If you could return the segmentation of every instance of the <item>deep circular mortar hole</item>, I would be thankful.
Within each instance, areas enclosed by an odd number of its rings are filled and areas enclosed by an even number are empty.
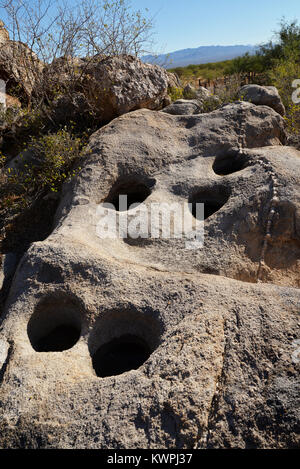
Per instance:
[[[249,161],[246,155],[241,154],[237,153],[228,153],[228,154],[216,157],[213,164],[213,169],[216,174],[225,176],[242,170],[246,168],[249,164]]]
[[[128,210],[132,204],[141,204],[149,197],[151,193],[151,189],[155,183],[155,180],[150,180],[144,181],[134,177],[129,177],[127,178],[123,178],[117,181],[113,186],[108,196],[104,202],[109,203],[113,205],[116,211],[124,211]],[[125,199],[121,196],[126,196],[127,199]]]
[[[104,313],[97,323],[89,338],[89,346],[94,370],[97,376],[101,378],[120,375],[131,370],[135,370],[142,366],[149,358],[159,344],[161,333],[161,329],[158,321],[149,314],[144,314],[136,311],[128,310],[123,311],[112,311]]]
[[[230,189],[223,187],[212,187],[200,189],[196,191],[190,196],[189,201],[191,205],[190,209],[193,216],[200,220],[201,218],[201,211],[197,210],[197,204],[204,204],[204,219],[208,218],[218,211],[225,205],[229,198],[230,194]]]
[[[138,369],[149,357],[151,353],[151,349],[144,340],[137,336],[126,334],[118,338],[113,339],[109,342],[99,347],[92,359],[95,372],[100,377],[105,377],[118,375],[128,371]]]
[[[28,323],[27,331],[30,342],[33,348],[37,352],[61,352],[72,348],[79,340],[81,333],[81,324],[79,307],[75,304],[73,300],[65,298],[48,298],[40,303],[35,310]]]

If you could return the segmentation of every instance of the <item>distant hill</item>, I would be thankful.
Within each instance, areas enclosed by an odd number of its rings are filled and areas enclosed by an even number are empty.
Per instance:
[[[248,52],[251,54],[255,52],[257,48],[251,45],[235,45],[231,46],[201,46],[197,48],[192,48],[175,51],[168,54],[164,54],[156,56],[152,55],[148,55],[141,58],[144,62],[156,64],[169,68],[182,67],[192,64],[201,64],[229,60],[242,55]]]

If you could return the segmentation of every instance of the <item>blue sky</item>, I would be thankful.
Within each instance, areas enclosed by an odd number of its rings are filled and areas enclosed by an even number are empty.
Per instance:
[[[300,24],[300,0],[131,0],[134,10],[140,9],[143,13],[147,7],[150,11],[144,15],[154,17],[155,44],[152,52],[159,53],[166,53],[181,49],[212,45],[260,44],[271,39],[283,15],[288,20],[298,19]],[[75,3],[79,0],[66,0],[67,5]],[[4,16],[0,10],[4,20]]]
[[[157,52],[171,52],[175,50],[206,45],[260,44],[271,39],[274,31],[278,29],[278,24],[283,15],[287,20],[296,19],[300,20],[300,0],[175,0],[132,0],[133,8],[142,10],[148,7],[150,16],[155,16],[156,46]]]

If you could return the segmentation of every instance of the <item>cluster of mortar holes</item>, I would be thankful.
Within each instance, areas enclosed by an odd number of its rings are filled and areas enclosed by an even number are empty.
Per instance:
[[[144,202],[150,195],[154,186],[156,181],[154,179],[146,178],[141,178],[134,176],[129,176],[127,177],[122,177],[114,184],[104,202],[104,203],[108,204],[112,204],[116,211],[128,211],[134,203],[134,207]],[[126,200],[122,201],[122,196],[126,196]]]
[[[80,307],[72,299],[64,297],[58,298],[45,298],[36,308],[28,323],[27,329],[28,337],[33,348],[37,352],[62,352],[71,349],[79,340],[81,333],[81,314]]]
[[[233,153],[229,153],[221,156],[217,156],[215,159],[212,167],[214,172],[218,175],[223,176],[235,173],[240,171],[246,168],[249,164],[249,160],[247,156],[236,152]]]
[[[101,378],[120,375],[131,370],[136,370],[142,366],[149,358],[160,342],[161,330],[158,321],[141,313],[134,311],[127,310],[123,311],[112,311],[105,313],[97,323],[95,328],[90,336],[89,343],[89,347],[92,360],[92,364],[96,375]]]
[[[204,220],[210,217],[221,209],[227,202],[230,196],[230,189],[226,187],[206,187],[194,191],[189,198],[189,204],[190,210],[193,216],[202,221],[203,213],[199,204],[204,204]]]

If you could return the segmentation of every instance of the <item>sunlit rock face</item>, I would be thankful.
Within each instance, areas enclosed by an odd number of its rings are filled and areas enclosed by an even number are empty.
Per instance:
[[[5,29],[3,21],[0,20],[0,46],[8,41],[9,41],[9,34],[7,30]]]
[[[299,199],[300,152],[285,145],[284,120],[271,108],[247,103],[235,103],[208,114],[179,116],[148,110],[138,110],[117,118],[93,135],[80,173],[65,186],[51,234],[44,241],[33,243],[18,265],[1,319],[0,348],[0,448],[296,448],[299,401],[299,256],[300,250]],[[138,227],[126,237],[105,239],[99,235],[99,205],[103,202],[114,204],[109,210],[118,217],[133,217],[139,207],[150,214],[153,204],[190,204],[187,219],[196,220],[195,204],[204,203],[204,246],[188,250],[191,231],[177,238],[139,236]],[[127,195],[129,201],[140,205],[127,211],[118,205],[119,195]]]
[[[266,105],[272,108],[281,115],[285,115],[285,108],[282,101],[277,88],[273,86],[262,86],[254,84],[242,86],[239,91],[239,95],[240,99],[251,102],[257,105]]]
[[[83,58],[63,57],[55,59],[51,64],[45,66],[43,73],[45,80],[45,89],[49,88],[49,94],[57,83],[64,89],[68,89],[69,84],[73,84],[74,78],[70,70],[75,70],[77,78],[75,93],[71,96],[65,95],[54,97],[52,105],[55,121],[66,122],[68,118],[79,118],[82,113],[92,110],[102,124],[107,123],[113,119],[126,113],[143,108],[153,110],[159,110],[171,103],[168,94],[170,88],[179,87],[180,83],[175,75],[156,65],[146,64],[136,57],[126,54],[115,56],[103,56],[97,55],[92,58]]]
[[[0,19],[0,80],[3,80],[6,84],[6,91],[14,95],[17,94],[17,99],[9,94],[7,103],[8,107],[20,107],[20,103],[19,99],[25,102],[29,99],[33,90],[36,80],[36,74],[42,72],[43,64],[38,58],[36,54],[25,44],[21,41],[10,39],[8,31],[4,28],[4,24]]]

